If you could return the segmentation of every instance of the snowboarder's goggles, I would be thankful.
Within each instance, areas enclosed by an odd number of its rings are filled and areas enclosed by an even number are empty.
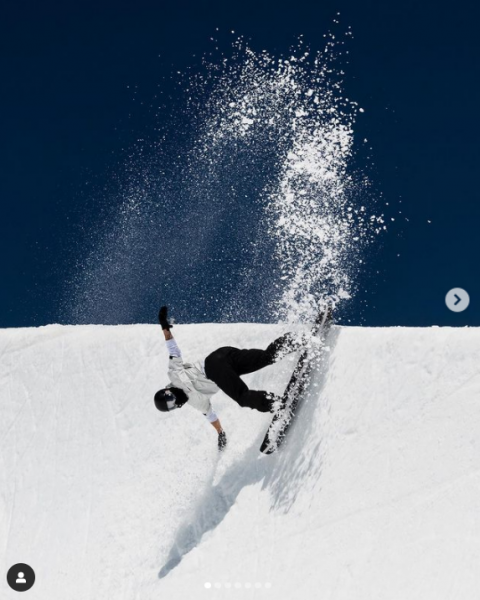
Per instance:
[[[180,407],[176,404],[176,398],[174,394],[170,391],[165,389],[164,393],[167,409],[170,411]]]

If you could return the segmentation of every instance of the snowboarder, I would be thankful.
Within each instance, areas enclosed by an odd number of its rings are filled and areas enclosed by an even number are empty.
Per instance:
[[[263,412],[274,412],[281,402],[280,396],[264,391],[250,390],[240,376],[254,372],[276,362],[289,353],[297,350],[305,344],[305,339],[296,337],[292,332],[285,334],[270,344],[266,350],[256,349],[240,349],[228,346],[219,348],[207,356],[203,362],[191,363],[183,363],[181,352],[170,330],[172,326],[168,320],[168,308],[164,305],[159,312],[159,322],[162,328],[169,354],[168,376],[171,383],[156,393],[154,399],[156,408],[165,413],[181,407],[187,403],[203,413],[218,433],[218,446],[221,451],[225,448],[227,441],[226,435],[218,418],[212,407],[211,396],[221,390],[243,407],[248,407]]]

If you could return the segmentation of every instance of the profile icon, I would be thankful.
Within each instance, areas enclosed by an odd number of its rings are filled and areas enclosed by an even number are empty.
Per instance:
[[[17,563],[8,570],[7,577],[8,586],[18,592],[28,591],[35,583],[35,572],[28,564],[22,563]]]
[[[19,572],[16,581],[17,584],[26,584],[27,582],[25,578],[24,579],[24,574],[23,572]]]

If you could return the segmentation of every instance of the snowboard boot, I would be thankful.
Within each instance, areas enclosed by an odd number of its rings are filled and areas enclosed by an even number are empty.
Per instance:
[[[267,392],[266,395],[266,399],[268,403],[269,407],[269,411],[273,414],[278,413],[283,407],[284,403],[283,398],[273,393]]]

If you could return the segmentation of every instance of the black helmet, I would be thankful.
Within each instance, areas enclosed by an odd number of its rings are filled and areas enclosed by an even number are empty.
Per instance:
[[[188,398],[184,391],[179,388],[168,387],[160,390],[155,394],[154,399],[155,405],[158,410],[162,412],[167,412],[183,406],[188,400]]]
[[[174,393],[168,388],[159,390],[155,395],[154,398],[155,405],[158,410],[162,412],[168,412],[178,407],[176,403],[176,398]]]

